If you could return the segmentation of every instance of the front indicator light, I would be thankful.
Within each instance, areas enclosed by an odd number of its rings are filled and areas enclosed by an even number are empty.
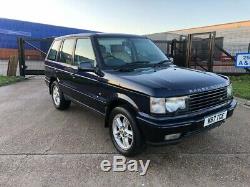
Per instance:
[[[151,97],[150,100],[150,112],[156,114],[164,114],[166,113],[165,102],[165,98],[155,98]]]

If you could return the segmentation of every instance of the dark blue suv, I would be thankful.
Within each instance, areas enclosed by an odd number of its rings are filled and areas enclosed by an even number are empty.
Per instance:
[[[216,127],[223,123],[225,119],[231,116],[237,104],[232,95],[232,87],[229,79],[225,76],[212,73],[177,67],[172,63],[152,41],[145,37],[132,35],[118,34],[80,34],[61,37],[55,39],[49,51],[45,61],[45,79],[55,107],[61,110],[67,109],[72,101],[101,114],[105,119],[105,127],[109,127],[112,141],[117,150],[122,154],[126,156],[131,156],[141,151],[146,143],[157,145],[176,142],[187,136]]]

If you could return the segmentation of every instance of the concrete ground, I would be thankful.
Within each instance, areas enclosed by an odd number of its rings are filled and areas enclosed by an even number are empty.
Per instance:
[[[103,172],[100,168],[101,161],[105,159],[112,161],[114,155],[118,155],[111,142],[109,136],[108,129],[103,128],[103,121],[101,117],[74,104],[68,111],[59,111],[54,108],[44,82],[41,78],[36,78],[0,88],[0,186],[108,186],[112,185],[127,186],[195,186],[249,186],[250,182],[250,122],[249,117],[250,109],[239,105],[233,117],[222,126],[204,134],[189,138],[177,145],[161,147],[150,147],[142,154],[134,159],[151,160],[148,172],[145,176],[141,176],[137,173],[129,172]]]

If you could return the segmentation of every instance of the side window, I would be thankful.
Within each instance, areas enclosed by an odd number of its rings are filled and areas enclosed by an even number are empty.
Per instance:
[[[75,53],[74,58],[74,63],[75,65],[79,65],[83,63],[89,63],[89,62],[93,64],[94,66],[95,61],[95,57],[94,52],[92,46],[91,40],[89,39],[78,39],[76,45]]]
[[[60,40],[55,40],[57,41],[53,41],[55,42],[53,43],[48,55],[47,59],[51,60],[56,61],[57,53],[58,53],[61,42]]]
[[[65,39],[63,43],[63,45],[61,49],[60,54],[59,61],[63,63],[72,64],[73,56],[72,58],[73,51],[75,44],[75,39]]]

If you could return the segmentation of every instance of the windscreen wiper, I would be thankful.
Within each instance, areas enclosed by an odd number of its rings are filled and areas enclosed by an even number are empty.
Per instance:
[[[150,64],[150,61],[134,61],[130,63],[127,63],[118,67],[114,68],[116,70],[129,70],[138,68],[145,67],[145,65]]]
[[[169,63],[168,64],[173,62],[170,60],[164,59],[166,60],[163,60],[155,64],[156,65],[161,65],[165,63]]]

